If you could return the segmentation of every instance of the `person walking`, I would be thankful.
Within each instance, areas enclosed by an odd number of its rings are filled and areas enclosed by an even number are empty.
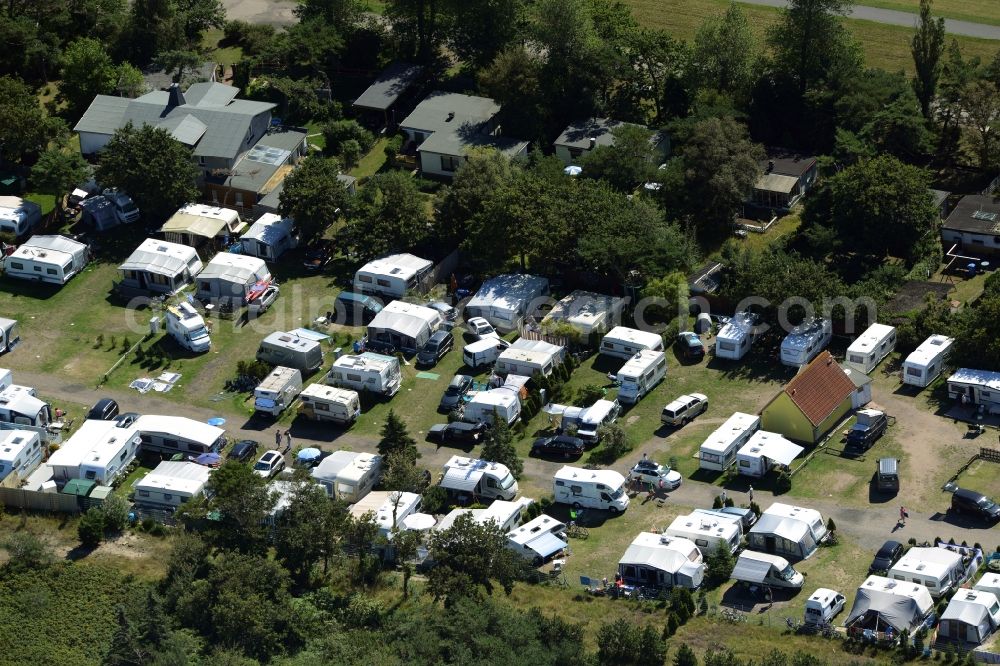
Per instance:
[[[905,506],[900,506],[900,512],[899,523],[901,526],[905,526],[905,520],[908,516]]]
[[[753,485],[749,485],[748,490],[748,498],[750,502],[753,502],[754,494],[754,490],[752,486]]]
[[[292,438],[291,434],[290,429],[285,432],[286,445],[285,450],[286,453],[291,450],[292,446]]]
[[[276,430],[275,435],[275,449],[280,448],[281,444],[282,434],[282,430],[281,432],[280,428]]]

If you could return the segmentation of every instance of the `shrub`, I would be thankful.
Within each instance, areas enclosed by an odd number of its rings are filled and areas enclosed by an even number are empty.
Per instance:
[[[735,565],[735,560],[728,548],[722,547],[718,547],[706,558],[705,581],[706,585],[711,589],[715,588],[729,580]]]
[[[690,590],[684,587],[675,587],[671,593],[670,598],[670,606],[677,614],[679,620],[683,625],[694,614],[696,606]]]
[[[150,517],[145,517],[141,522],[141,528],[143,531],[150,532],[157,523],[154,519]]]
[[[404,137],[397,133],[388,139],[383,149],[385,156],[390,160],[394,159],[402,150],[404,142]]]
[[[346,142],[353,140],[357,142],[358,147],[361,153],[365,153],[370,150],[375,141],[374,135],[359,124],[353,120],[338,120],[325,125],[322,131],[326,144],[326,151],[334,155],[342,155],[345,147]]]
[[[587,384],[579,389],[579,391],[574,402],[575,406],[586,407],[592,405],[598,400],[602,399],[605,393],[604,388],[596,384]]]
[[[341,144],[340,149],[340,155],[345,169],[350,169],[354,167],[358,164],[362,154],[361,146],[356,139],[348,139]]]
[[[791,476],[785,471],[780,471],[776,479],[774,486],[774,494],[778,495],[786,493],[790,491],[792,487],[792,483]]]
[[[666,622],[662,636],[664,639],[672,637],[682,623],[680,621],[675,612],[672,611],[668,613]]]
[[[827,526],[827,530],[832,533],[836,531],[837,527],[832,517],[828,519]]]
[[[372,599],[360,594],[353,594],[347,605],[341,612],[341,619],[347,627],[358,629],[364,628],[371,629],[377,629],[381,626],[384,610],[382,604],[378,600]]]
[[[83,546],[90,547],[96,547],[101,541],[103,537],[105,529],[105,517],[103,512],[96,508],[91,508],[81,517],[78,526],[78,536]]]
[[[444,509],[448,507],[448,496],[445,489],[437,485],[433,485],[426,489],[422,495],[422,500],[421,504],[424,513],[435,514],[443,513]]]
[[[100,509],[104,517],[104,529],[106,533],[113,534],[119,533],[123,531],[128,523],[129,505],[120,495],[115,494],[111,494],[104,501]]]
[[[602,443],[601,448],[590,454],[589,461],[596,463],[609,464],[614,462],[632,450],[632,446],[623,428],[617,423],[600,426],[598,432],[599,438]]]

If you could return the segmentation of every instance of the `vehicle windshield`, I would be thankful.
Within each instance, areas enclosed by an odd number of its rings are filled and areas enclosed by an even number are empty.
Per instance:
[[[979,500],[978,504],[983,510],[991,511],[995,510],[997,506],[995,502],[985,496]]]
[[[269,470],[271,466],[269,462],[263,461],[258,461],[253,468],[256,470],[260,470],[265,471]]]
[[[190,332],[191,339],[198,339],[204,337],[208,337],[209,333],[205,325],[195,329]]]
[[[620,486],[620,487],[610,494],[611,497],[614,501],[622,497],[624,493],[624,486]]]
[[[779,573],[779,577],[784,580],[788,581],[792,580],[796,576],[796,572],[793,567],[789,564]]]
[[[120,208],[126,213],[130,213],[138,210],[137,206],[131,202],[125,204]]]
[[[515,484],[515,480],[513,476],[509,473],[500,481],[500,485],[503,490],[507,490],[511,488]]]

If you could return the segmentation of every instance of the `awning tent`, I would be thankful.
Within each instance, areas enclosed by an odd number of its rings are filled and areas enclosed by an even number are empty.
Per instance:
[[[551,532],[543,532],[525,544],[529,548],[539,556],[544,559],[568,547],[568,543]]]
[[[866,584],[859,587],[855,600],[845,624],[850,627],[853,623],[860,622],[867,628],[883,631],[886,626],[890,626],[898,632],[904,629],[911,630],[917,627],[933,605],[929,592],[921,586],[910,583],[899,582],[899,587],[917,588],[912,594],[898,594],[886,589],[871,587]]]
[[[789,466],[794,459],[804,451],[803,447],[797,445],[782,437],[773,437],[763,440],[758,446],[760,455],[785,466]]]
[[[772,564],[768,562],[745,558],[740,558],[737,562],[731,575],[732,579],[754,583],[762,583],[770,571]]]

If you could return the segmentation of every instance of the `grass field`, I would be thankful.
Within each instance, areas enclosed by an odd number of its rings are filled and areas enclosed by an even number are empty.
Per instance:
[[[995,463],[982,460],[977,460],[958,478],[957,483],[960,487],[966,488],[980,492],[992,498],[1000,498],[1000,467]]]
[[[993,0],[934,0],[932,7],[933,14],[937,16],[984,24],[1000,25],[1000,4]],[[881,8],[914,13],[919,14],[920,0],[864,0],[861,4]]]
[[[676,37],[690,41],[707,18],[723,14],[730,3],[726,0],[626,0],[640,24],[666,30]],[[903,70],[912,74],[913,68],[909,47],[913,30],[907,28],[845,18],[845,24],[863,45],[866,62],[869,66],[880,67],[888,71]],[[766,30],[779,19],[779,9],[752,5],[741,5],[757,38],[763,41]],[[988,61],[1000,48],[1000,42],[956,36],[965,56],[978,56]],[[990,0],[978,0],[977,4],[993,7],[985,16],[1000,13],[1000,5]],[[969,5],[963,0],[949,0],[949,6],[962,7]],[[916,0],[894,0],[907,4],[918,4]]]

